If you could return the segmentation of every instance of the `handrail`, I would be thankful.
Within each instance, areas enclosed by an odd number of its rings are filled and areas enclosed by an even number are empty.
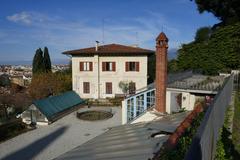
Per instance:
[[[145,111],[140,113],[142,114],[140,114],[132,119],[133,120],[128,121],[128,123],[131,123],[135,120],[144,115],[144,113],[145,113],[150,110],[154,108],[154,104],[148,108],[145,110],[143,110]]]
[[[137,93],[133,95],[130,95],[123,100],[131,99],[129,98],[134,97],[144,93],[144,92],[148,92],[156,89],[154,88],[146,90],[145,90]]]

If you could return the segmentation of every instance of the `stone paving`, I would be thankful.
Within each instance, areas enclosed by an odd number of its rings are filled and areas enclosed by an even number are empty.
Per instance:
[[[55,158],[64,153],[75,148],[76,147],[105,132],[111,127],[121,125],[121,107],[112,107],[113,117],[107,120],[95,121],[94,122],[79,120],[76,116],[76,111],[62,118],[48,126],[40,126],[36,129],[32,131],[27,132],[9,140],[0,144],[0,159],[9,160],[26,160],[30,159],[39,160],[47,160]]]

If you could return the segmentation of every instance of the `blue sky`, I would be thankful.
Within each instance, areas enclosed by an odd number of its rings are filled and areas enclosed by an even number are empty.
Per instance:
[[[94,46],[96,40],[102,42],[103,38],[102,33],[103,20],[104,22],[104,44],[117,43],[129,45],[137,44],[144,48],[155,49],[155,39],[159,33],[163,30],[169,38],[169,49],[174,49],[180,47],[182,43],[187,43],[193,40],[197,28],[204,26],[211,26],[219,21],[210,13],[199,14],[195,4],[189,0],[97,0],[5,0],[0,0],[0,61],[28,61],[32,59],[37,48],[47,46],[49,50],[51,58],[55,60],[60,59],[67,59],[61,53],[66,50],[76,49]]]

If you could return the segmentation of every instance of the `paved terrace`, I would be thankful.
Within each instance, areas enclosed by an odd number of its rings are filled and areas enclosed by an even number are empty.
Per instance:
[[[155,121],[151,121],[146,123],[141,123],[129,124],[121,126],[115,127],[101,135],[100,135],[84,144],[62,155],[55,159],[60,160],[79,160],[77,159],[86,160],[145,160],[153,157],[154,153],[158,151],[164,142],[168,139],[169,135],[163,134],[159,134],[158,136],[152,137],[155,134],[161,131],[170,132],[170,133],[174,132],[177,127],[184,119],[187,116],[188,112],[165,116]],[[161,115],[158,116],[162,117]]]
[[[48,126],[42,126],[32,131],[27,132],[0,144],[0,159],[7,160],[27,160],[31,159],[38,160],[47,160],[52,159],[80,145],[101,134],[107,131],[109,127],[117,126],[121,124],[121,108],[117,107],[113,107],[112,109],[114,116],[108,120],[96,121],[92,122],[80,120],[76,118],[76,111],[60,119],[52,124]]]

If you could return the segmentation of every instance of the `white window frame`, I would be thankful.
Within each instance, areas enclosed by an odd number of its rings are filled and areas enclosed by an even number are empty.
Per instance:
[[[86,71],[90,71],[90,62],[83,62],[83,70]]]

